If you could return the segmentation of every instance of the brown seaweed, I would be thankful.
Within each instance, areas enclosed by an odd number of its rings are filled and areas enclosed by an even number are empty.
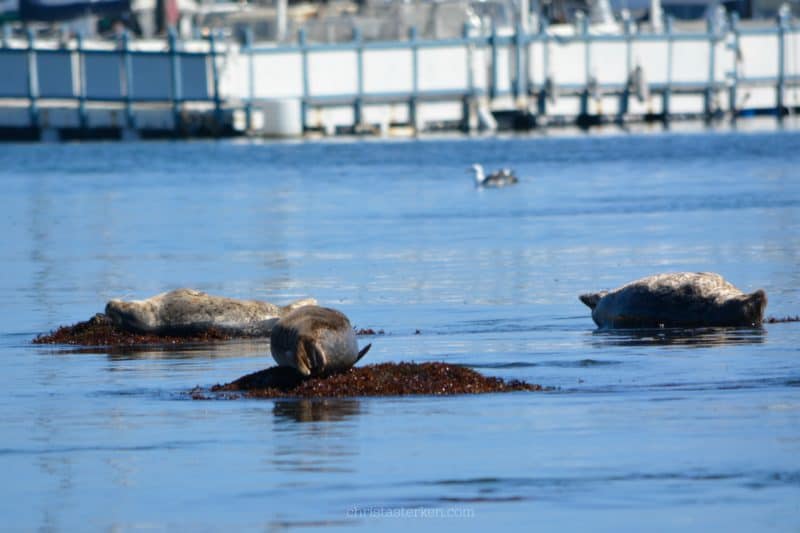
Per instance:
[[[348,371],[320,378],[305,378],[293,369],[285,367],[272,367],[242,377],[230,383],[212,387],[209,396],[201,389],[192,390],[192,397],[197,399],[246,397],[251,398],[283,398],[288,397],[305,398],[420,395],[449,395],[541,390],[542,386],[515,380],[508,381],[495,377],[487,377],[467,367],[439,362],[423,363],[385,363],[352,368]]]
[[[797,316],[788,316],[780,318],[774,317],[769,317],[764,321],[771,324],[778,323],[800,322],[800,316],[796,315]]]
[[[233,339],[231,335],[212,328],[195,334],[183,336],[166,336],[154,334],[145,334],[126,331],[114,325],[106,315],[99,313],[90,319],[68,326],[63,326],[47,334],[40,335],[33,339],[33,344],[61,344],[87,346],[126,346],[149,345],[171,345],[223,341]]]
[[[176,345],[214,342],[253,337],[235,335],[213,328],[190,334],[182,335],[161,335],[153,333],[138,333],[125,330],[113,324],[107,315],[98,313],[88,320],[65,326],[61,326],[57,329],[46,334],[42,334],[33,339],[33,344],[60,344],[84,346],[103,346],[120,347],[146,345]],[[361,336],[378,335],[385,335],[384,330],[375,330],[371,328],[356,329],[356,334]]]

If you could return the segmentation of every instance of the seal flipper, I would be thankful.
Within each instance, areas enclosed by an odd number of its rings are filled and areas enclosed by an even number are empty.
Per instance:
[[[305,353],[307,354],[310,365],[310,369],[311,375],[322,375],[327,367],[328,365],[328,359],[325,351],[318,341],[310,339],[305,339],[300,342],[305,345]]]
[[[358,352],[358,356],[354,364],[358,362],[359,360],[365,356],[371,347],[371,343],[366,345],[363,349]]]
[[[295,354],[295,365],[299,373],[306,377],[311,376],[311,367],[309,359],[306,353],[305,348],[302,343],[298,343]],[[292,356],[291,352],[287,352],[287,358],[290,358]]]

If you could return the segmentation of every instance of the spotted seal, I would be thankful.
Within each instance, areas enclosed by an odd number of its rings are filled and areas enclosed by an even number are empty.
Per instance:
[[[275,325],[270,336],[271,354],[280,366],[295,367],[303,376],[319,376],[347,370],[365,355],[371,347],[369,344],[359,352],[355,333],[347,317],[337,310],[316,306],[304,306],[290,312],[281,318]]]
[[[105,313],[117,327],[131,332],[181,336],[202,332],[213,328],[232,335],[253,337],[269,335],[274,325],[280,317],[297,308],[318,303],[313,299],[302,299],[283,307],[262,301],[236,299],[211,295],[194,289],[181,288],[154,296],[144,300],[124,301],[115,299],[108,302],[105,309]]]
[[[760,289],[750,294],[744,293],[715,273],[693,273],[681,272],[659,274],[640,279],[613,290],[580,295],[579,299],[592,310],[592,318],[600,328],[701,327],[748,327],[761,325],[767,303],[767,295]]]

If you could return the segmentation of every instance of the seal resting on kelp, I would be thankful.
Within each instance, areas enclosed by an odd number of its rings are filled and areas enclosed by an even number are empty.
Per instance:
[[[580,300],[592,309],[592,318],[599,327],[604,328],[712,327],[749,327],[761,325],[768,296],[760,289],[750,294],[744,293],[715,273],[683,273],[659,274],[639,279],[614,290],[581,295]]]
[[[320,376],[348,370],[367,353],[371,344],[359,351],[355,333],[347,317],[340,312],[333,309],[316,306],[304,306],[289,312],[276,323],[270,335],[271,354],[280,366],[295,368],[302,376]]]
[[[112,300],[107,303],[105,313],[115,325],[124,330],[139,333],[180,336],[193,334],[213,329],[236,336],[268,336],[280,317],[299,307],[317,304],[315,299],[303,299],[282,307],[267,302],[252,300],[243,300],[210,295],[193,289],[181,288],[145,299],[132,301]]]

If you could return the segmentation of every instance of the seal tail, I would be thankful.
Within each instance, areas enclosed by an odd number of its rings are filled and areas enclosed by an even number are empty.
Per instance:
[[[368,344],[362,349],[358,352],[358,356],[354,364],[361,360],[367,353],[370,349],[371,348],[371,344],[372,343]]]

